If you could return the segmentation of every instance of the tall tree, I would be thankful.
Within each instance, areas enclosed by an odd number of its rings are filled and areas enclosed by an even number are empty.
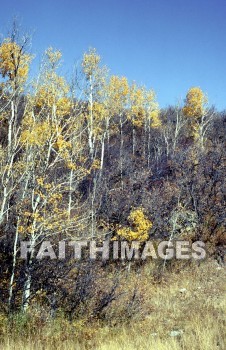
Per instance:
[[[208,99],[202,90],[198,87],[193,87],[189,89],[189,90],[186,96],[185,103],[183,110],[184,115],[188,118],[189,126],[190,126],[191,134],[196,141],[200,143],[202,150],[204,147],[204,143],[206,134],[209,128],[214,115],[214,113],[208,109]]]

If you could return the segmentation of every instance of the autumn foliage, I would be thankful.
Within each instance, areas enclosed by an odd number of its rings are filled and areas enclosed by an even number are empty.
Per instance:
[[[68,81],[60,72],[62,53],[50,47],[45,51],[38,77],[29,77],[32,59],[26,39],[5,38],[0,45],[0,257],[1,261],[0,306],[9,313],[22,309],[24,313],[35,303],[46,307],[53,316],[60,309],[71,320],[77,316],[103,318],[108,307],[125,293],[118,281],[119,271],[127,271],[127,266],[109,262],[104,266],[99,262],[84,261],[73,263],[72,255],[60,263],[48,260],[38,261],[34,259],[34,249],[47,239],[56,247],[59,241],[98,239],[101,243],[106,236],[112,242],[117,239],[127,241],[138,240],[141,244],[149,240],[163,238],[167,240],[186,238],[191,242],[198,239],[206,242],[211,255],[222,261],[222,249],[225,231],[224,226],[225,213],[223,191],[225,172],[223,165],[225,134],[225,114],[208,105],[206,94],[198,87],[189,88],[183,104],[162,109],[159,104],[154,90],[130,81],[124,76],[111,75],[96,49],[90,49],[82,55],[77,74]],[[122,308],[130,318],[134,306],[142,302],[136,300],[136,284],[133,280],[135,288]],[[28,240],[32,243],[29,259],[24,261],[19,258],[19,248],[21,240]],[[158,260],[155,274],[157,280],[162,271],[162,265]],[[132,269],[142,271],[143,265],[133,263]],[[106,291],[100,290],[100,285],[106,285]]]

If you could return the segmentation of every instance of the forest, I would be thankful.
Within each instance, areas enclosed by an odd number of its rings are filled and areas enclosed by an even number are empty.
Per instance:
[[[59,349],[135,349],[223,349],[223,323],[222,316],[223,274],[225,239],[225,158],[226,112],[218,110],[208,102],[207,92],[196,86],[189,87],[183,101],[164,109],[159,105],[155,91],[130,81],[124,76],[112,75],[95,48],[91,48],[81,55],[81,60],[69,78],[61,75],[62,53],[49,46],[44,53],[39,69],[34,77],[29,74],[34,57],[30,52],[30,37],[19,32],[16,26],[0,43],[0,278],[0,345],[2,349]],[[187,240],[192,243],[200,240],[205,243],[207,257],[202,262],[154,259],[138,260],[92,260],[85,249],[82,260],[74,260],[72,246],[64,259],[35,259],[35,250],[39,249],[43,241],[49,241],[57,252],[59,242],[94,240],[101,246],[104,240],[125,242],[139,241],[141,246],[148,242]],[[199,332],[179,331],[186,328],[182,316],[183,312],[191,313],[190,324],[197,309],[200,309]],[[28,259],[21,259],[20,244],[25,241],[31,242]],[[140,338],[131,345],[128,339],[134,331],[131,326],[136,325],[136,338],[139,332],[149,345],[145,346]],[[119,341],[118,348],[110,343],[115,336]],[[181,311],[173,316],[169,309],[173,307]],[[165,344],[166,333],[180,332],[170,337]],[[196,294],[188,288],[198,290],[196,300],[190,299]],[[205,334],[206,345],[200,334]],[[191,340],[195,346],[189,347]]]

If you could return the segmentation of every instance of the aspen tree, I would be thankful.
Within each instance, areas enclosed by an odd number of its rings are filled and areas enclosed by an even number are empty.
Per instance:
[[[202,90],[198,87],[193,87],[189,89],[189,90],[186,96],[185,103],[183,110],[184,115],[187,117],[189,126],[191,131],[191,135],[195,141],[199,143],[202,149],[204,148],[205,137],[207,132],[209,128],[214,115],[208,108],[208,99]]]
[[[19,154],[21,150],[20,142],[21,132],[20,122],[21,114],[21,110],[19,115],[18,107],[22,100],[28,76],[29,69],[32,56],[26,51],[29,43],[29,38],[26,34],[20,37],[17,25],[14,21],[10,37],[4,39],[0,46],[0,74],[3,79],[1,85],[1,89],[3,104],[0,111],[1,115],[7,126],[7,145],[2,154],[0,168],[1,179],[0,186],[0,224],[11,221],[15,215],[16,225],[13,233],[14,237],[12,256],[13,256],[11,275],[9,283],[9,288],[8,307],[10,311],[13,292],[13,288],[18,249],[18,230],[20,218],[19,213],[14,214],[11,207],[16,205],[12,200],[16,190],[22,182],[25,175],[25,168],[20,159]],[[25,104],[24,110],[27,108]]]

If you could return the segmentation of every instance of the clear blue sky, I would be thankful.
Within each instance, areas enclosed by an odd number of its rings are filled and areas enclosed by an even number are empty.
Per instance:
[[[81,58],[82,54],[90,47],[95,47],[103,58],[103,62],[109,67],[112,74],[125,75],[130,81],[134,80],[149,87],[153,87],[156,92],[161,106],[176,103],[178,99],[183,99],[188,89],[192,86],[200,86],[208,95],[211,104],[215,104],[219,110],[226,109],[226,0],[82,0],[11,0],[1,1],[0,10],[0,32],[4,33],[13,16],[18,15],[22,20],[23,27],[34,32],[32,52],[40,54],[50,45],[62,50],[66,69],[70,70],[74,62]]]

